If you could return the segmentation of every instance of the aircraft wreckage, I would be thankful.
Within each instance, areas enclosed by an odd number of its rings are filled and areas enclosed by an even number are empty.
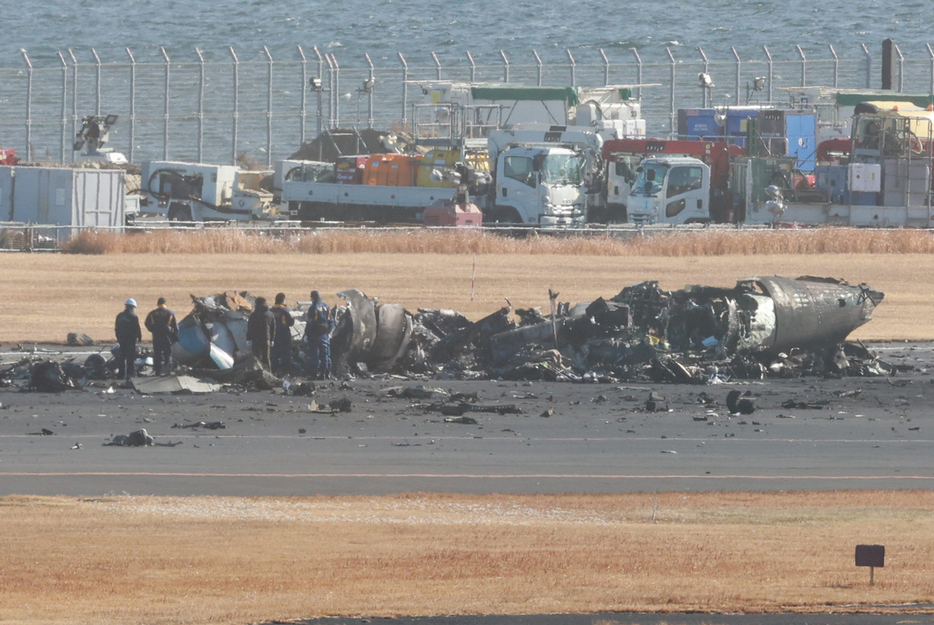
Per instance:
[[[884,294],[869,287],[826,278],[755,277],[738,281],[733,288],[691,286],[679,291],[664,291],[652,280],[626,287],[616,296],[580,304],[559,303],[553,293],[551,313],[507,306],[475,322],[450,309],[419,309],[414,315],[400,305],[383,303],[355,289],[338,293],[345,303],[337,308],[331,342],[334,371],[357,376],[387,373],[436,378],[595,381],[642,380],[694,383],[808,374],[829,375],[885,375],[894,371],[859,344],[843,343],[853,330],[868,322]],[[180,339],[175,352],[177,363],[195,368],[221,382],[239,381],[242,376],[271,385],[275,380],[252,360],[245,336],[246,321],[254,301],[248,292],[230,292],[208,297],[193,297],[194,309],[180,324]],[[294,375],[301,377],[304,371],[303,313],[293,310],[296,322],[293,332]]]

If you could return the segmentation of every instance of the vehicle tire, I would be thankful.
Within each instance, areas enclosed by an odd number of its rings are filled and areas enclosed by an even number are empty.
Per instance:
[[[494,224],[509,225],[523,225],[523,222],[517,210],[511,207],[503,207],[496,210],[493,215],[493,220]]]
[[[170,221],[176,221],[189,222],[193,221],[192,213],[190,207],[173,203],[170,207],[167,213],[167,219]]]

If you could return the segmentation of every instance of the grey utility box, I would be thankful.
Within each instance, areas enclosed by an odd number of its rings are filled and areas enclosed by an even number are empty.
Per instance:
[[[0,220],[46,225],[89,227],[122,228],[125,223],[126,197],[125,173],[121,170],[110,170],[7,166],[0,168]]]

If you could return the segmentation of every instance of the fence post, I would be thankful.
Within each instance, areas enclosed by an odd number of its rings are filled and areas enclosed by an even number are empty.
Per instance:
[[[904,92],[904,70],[905,58],[897,44],[894,44],[894,49],[898,58],[898,70],[899,74],[898,85],[898,90],[900,93]]]
[[[33,67],[25,49],[21,49],[21,54],[26,65],[27,69],[26,111],[25,127],[26,133],[25,137],[26,141],[26,153],[28,162],[33,160],[33,153],[31,137],[31,123],[32,89]]]
[[[536,60],[537,68],[537,86],[542,86],[543,82],[543,63],[541,58],[537,51],[533,49],[533,54]]]
[[[135,145],[135,136],[134,138],[136,116],[135,112],[136,82],[136,63],[135,58],[129,47],[124,48],[130,60],[130,75],[129,114],[129,126],[128,130],[130,143],[128,157],[130,162],[133,162]]]
[[[65,162],[66,138],[66,125],[67,103],[67,64],[62,53],[58,52],[57,54],[62,65],[62,89],[61,112],[61,121],[60,119],[61,133],[60,160],[61,164]]]
[[[334,77],[334,62],[333,62],[331,53],[325,53],[324,58],[328,66],[328,121],[327,126],[328,130],[334,128],[334,102],[335,98]]]
[[[768,99],[770,105],[773,99],[773,83],[774,67],[773,58],[767,46],[763,45],[763,50],[767,57],[768,77]]]
[[[317,58],[317,77],[321,85],[315,88],[316,94],[316,137],[320,137],[323,129],[323,120],[322,95],[325,90],[323,81],[324,75],[324,60],[317,46],[313,46],[313,51]]]
[[[204,114],[204,96],[205,74],[205,65],[203,55],[200,49],[196,46],[194,49],[199,61],[198,107],[198,111],[197,115],[198,121],[197,152],[197,158],[199,163],[204,162],[203,157]]]
[[[267,168],[271,168],[272,164],[272,143],[273,121],[272,117],[273,89],[273,59],[269,51],[267,46],[263,45],[263,51],[268,59],[267,82],[267,105],[266,109],[267,129],[266,164]]]
[[[77,126],[78,122],[78,62],[73,52],[69,47],[68,52],[72,62],[73,70],[72,83],[73,87],[72,92],[72,137],[76,137],[78,130]],[[76,151],[72,143],[72,161],[76,160]]]
[[[731,50],[734,56],[736,65],[735,84],[735,99],[736,105],[740,105],[741,101],[741,59],[735,47],[731,47]]]
[[[402,115],[401,117],[403,129],[405,129],[407,122],[407,95],[408,73],[408,66],[406,60],[401,52],[396,52],[402,65],[403,70],[402,91]]]
[[[300,119],[300,145],[304,145],[306,138],[306,125],[307,103],[307,91],[309,87],[307,73],[307,58],[300,44],[296,46],[301,58],[301,86]]]
[[[797,52],[799,53],[801,60],[801,86],[803,87],[807,85],[806,80],[806,70],[807,60],[804,52],[800,45],[796,45]]]
[[[637,97],[641,102],[642,96],[642,89],[641,85],[643,82],[643,63],[640,55],[635,47],[633,47],[629,49],[631,50],[636,60],[637,68],[637,84],[640,85],[637,89]]]
[[[232,164],[237,165],[239,108],[239,59],[233,47],[229,45],[228,49],[232,58],[233,66],[233,102],[232,125]]]
[[[872,54],[869,53],[869,48],[867,48],[865,42],[858,45],[860,45],[863,49],[863,54],[866,58],[866,89],[872,89]]]
[[[164,92],[164,117],[163,140],[164,144],[163,149],[163,160],[168,160],[169,132],[169,126],[170,114],[169,110],[170,96],[170,59],[164,46],[159,46],[165,61],[165,71],[164,75],[165,79]]]
[[[100,116],[101,114],[101,61],[94,47],[90,50],[95,60],[96,78],[96,96],[95,115]]]
[[[702,47],[697,47],[697,51],[703,60],[703,73],[710,75],[709,74],[709,62],[706,54]],[[701,86],[702,98],[702,108],[708,108],[709,94],[709,89]]]
[[[435,64],[436,70],[436,79],[440,81],[442,78],[442,66],[440,61],[436,53],[432,51],[431,56]]]
[[[833,87],[838,88],[839,65],[839,59],[834,47],[832,44],[828,44],[829,49],[831,54],[833,58],[834,65],[833,74]]]
[[[340,79],[340,67],[335,55],[331,52],[330,57],[333,63],[334,96],[335,107],[334,108],[334,124],[332,127],[336,128],[340,126],[340,95],[339,91]]]
[[[929,53],[931,60],[931,74],[930,87],[929,93],[934,93],[934,50],[930,44],[926,44],[927,49]]]
[[[675,100],[676,90],[676,61],[669,47],[666,47],[666,51],[670,60],[670,115],[670,134],[674,134],[676,126],[676,104]]]
[[[572,87],[576,86],[576,63],[574,58],[569,48],[566,48],[566,53],[570,62],[570,79]]]
[[[598,49],[604,63],[604,85],[605,87],[609,86],[610,65],[608,57],[603,49]]]
[[[510,66],[509,61],[504,51],[501,48],[500,55],[502,59],[503,63],[503,79],[504,83],[509,83],[509,74]]]
[[[469,50],[466,53],[466,57],[470,66],[470,82],[474,83],[476,79],[476,64],[474,59],[472,55]]]
[[[365,58],[369,66],[368,80],[364,87],[368,97],[368,110],[367,127],[371,129],[373,128],[375,122],[374,117],[374,102],[375,80],[375,74],[374,65],[369,54],[365,52]]]

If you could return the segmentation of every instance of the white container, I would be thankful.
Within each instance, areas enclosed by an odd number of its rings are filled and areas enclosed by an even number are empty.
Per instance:
[[[46,225],[97,227],[123,227],[125,223],[126,197],[125,173],[121,170],[111,170],[29,167],[17,166],[13,167],[0,167],[0,215],[13,221]]]
[[[850,191],[859,192],[877,192],[881,191],[881,164],[859,163],[852,163],[848,165],[848,187]]]

